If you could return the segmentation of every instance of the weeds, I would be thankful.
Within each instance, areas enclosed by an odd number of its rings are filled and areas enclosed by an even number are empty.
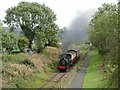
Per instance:
[[[2,59],[2,77],[3,75],[2,80],[6,81],[4,82],[6,83],[2,83],[3,88],[37,88],[41,87],[42,83],[44,83],[46,79],[47,79],[50,74],[50,73],[54,72],[55,69],[58,64],[57,61],[58,63],[59,50],[56,48],[51,47],[47,47],[44,52],[39,54],[35,54],[29,55],[24,53],[14,54],[5,54],[1,55]]]

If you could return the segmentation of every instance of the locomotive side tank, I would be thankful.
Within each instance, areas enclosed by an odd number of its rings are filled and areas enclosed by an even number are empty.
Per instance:
[[[74,49],[70,50],[66,53],[69,54],[71,58],[70,57],[71,64],[75,63],[78,59],[79,57],[80,59],[80,50],[78,49]]]
[[[70,69],[70,68],[80,57],[80,51],[77,47],[77,49],[73,49],[69,50],[65,53],[61,55],[60,60],[59,64],[60,62],[60,65],[58,67],[59,70],[61,71],[65,71],[69,69]]]

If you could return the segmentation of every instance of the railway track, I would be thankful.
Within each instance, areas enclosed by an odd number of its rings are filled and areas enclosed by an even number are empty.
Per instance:
[[[54,73],[56,74],[52,76],[46,83],[41,86],[41,90],[43,88],[49,87],[50,84],[51,86],[50,85],[51,88],[55,86],[53,85],[55,85],[68,73],[66,72],[64,73]]]
[[[47,82],[43,84],[40,88],[40,89],[45,88],[54,88],[55,85],[59,83],[59,81],[68,73],[66,72],[63,73],[58,72],[54,73],[54,74],[51,78],[47,80]],[[85,60],[85,56],[86,58],[88,51],[89,53],[89,49],[83,56],[82,59],[82,63],[79,63],[80,65],[81,66],[77,69],[81,69],[79,68],[82,67],[83,64]],[[71,69],[73,68],[72,66]]]

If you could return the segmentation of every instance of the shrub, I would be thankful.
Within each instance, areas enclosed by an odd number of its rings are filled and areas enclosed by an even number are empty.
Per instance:
[[[19,37],[18,41],[18,45],[21,51],[23,52],[25,48],[29,46],[29,39],[27,37],[23,36],[22,36],[20,37]]]
[[[33,63],[33,61],[32,63],[29,59],[25,59],[25,60],[21,62],[21,64],[25,64],[27,66],[28,65],[32,67],[36,67],[35,66]]]

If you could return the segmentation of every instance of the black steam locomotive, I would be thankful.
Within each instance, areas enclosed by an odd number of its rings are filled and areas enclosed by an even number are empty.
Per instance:
[[[76,48],[78,49],[73,49],[69,50],[65,53],[61,55],[59,64],[58,69],[61,71],[68,71],[73,64],[78,60],[79,60],[80,56],[80,49]]]

